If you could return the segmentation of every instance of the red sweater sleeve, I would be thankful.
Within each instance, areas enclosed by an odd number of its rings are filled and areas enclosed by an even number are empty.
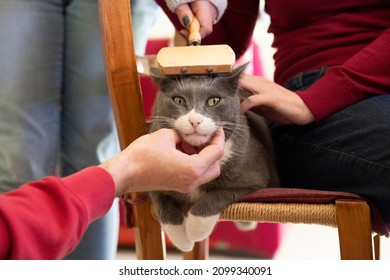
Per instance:
[[[390,28],[382,33],[379,37],[366,47],[353,56],[344,63],[338,66],[331,67],[323,77],[306,90],[297,92],[311,110],[315,116],[316,120],[320,120],[350,105],[376,94],[383,94],[390,93],[390,57],[388,54],[388,47],[390,43]]]
[[[91,167],[65,178],[47,177],[40,180],[24,184],[16,190],[0,196],[0,259],[56,259],[61,258],[74,249],[79,242],[88,225],[108,211],[112,205],[115,195],[115,189],[114,182],[110,174],[100,167]]]

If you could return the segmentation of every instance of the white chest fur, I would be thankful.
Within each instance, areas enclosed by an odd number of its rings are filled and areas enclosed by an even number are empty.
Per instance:
[[[232,141],[233,140],[229,139],[225,142],[224,150],[224,154],[222,158],[219,161],[221,167],[232,157],[233,153],[232,145],[233,145]]]

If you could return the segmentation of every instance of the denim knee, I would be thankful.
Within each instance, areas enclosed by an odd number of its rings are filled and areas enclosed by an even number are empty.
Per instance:
[[[321,121],[304,126],[270,124],[276,151],[278,167],[283,186],[349,192],[358,194],[372,201],[377,205],[385,220],[390,223],[390,149],[387,149],[390,145],[390,94],[374,96],[351,105]],[[298,91],[297,84],[306,87],[311,83],[304,84],[309,80],[313,82],[322,75],[319,73],[310,73],[310,75],[301,75],[288,85]]]

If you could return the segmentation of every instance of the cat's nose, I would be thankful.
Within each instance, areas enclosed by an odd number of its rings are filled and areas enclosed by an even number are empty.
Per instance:
[[[204,120],[197,118],[195,119],[190,119],[189,121],[191,125],[193,128],[197,128],[202,122]]]

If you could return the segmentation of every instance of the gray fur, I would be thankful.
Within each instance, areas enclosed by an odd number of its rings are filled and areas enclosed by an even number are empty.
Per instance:
[[[153,110],[153,120],[150,132],[156,131],[161,128],[171,128],[178,129],[175,125],[175,120],[186,114],[194,108],[196,112],[213,120],[217,127],[222,125],[227,140],[232,142],[232,156],[221,166],[221,175],[213,181],[199,187],[196,200],[193,195],[175,192],[161,191],[152,192],[151,197],[156,210],[156,213],[162,224],[180,225],[184,223],[185,217],[189,213],[195,216],[204,217],[217,215],[232,203],[252,192],[262,188],[277,187],[279,183],[275,167],[272,144],[265,120],[252,112],[245,115],[240,113],[240,103],[238,95],[238,81],[246,65],[234,69],[230,74],[221,74],[215,77],[207,76],[174,76],[167,77],[163,75],[156,69],[151,70],[153,79],[159,90]],[[219,103],[215,106],[210,107],[206,105],[210,97],[220,97]],[[187,105],[181,106],[173,102],[173,97],[183,97]]]

